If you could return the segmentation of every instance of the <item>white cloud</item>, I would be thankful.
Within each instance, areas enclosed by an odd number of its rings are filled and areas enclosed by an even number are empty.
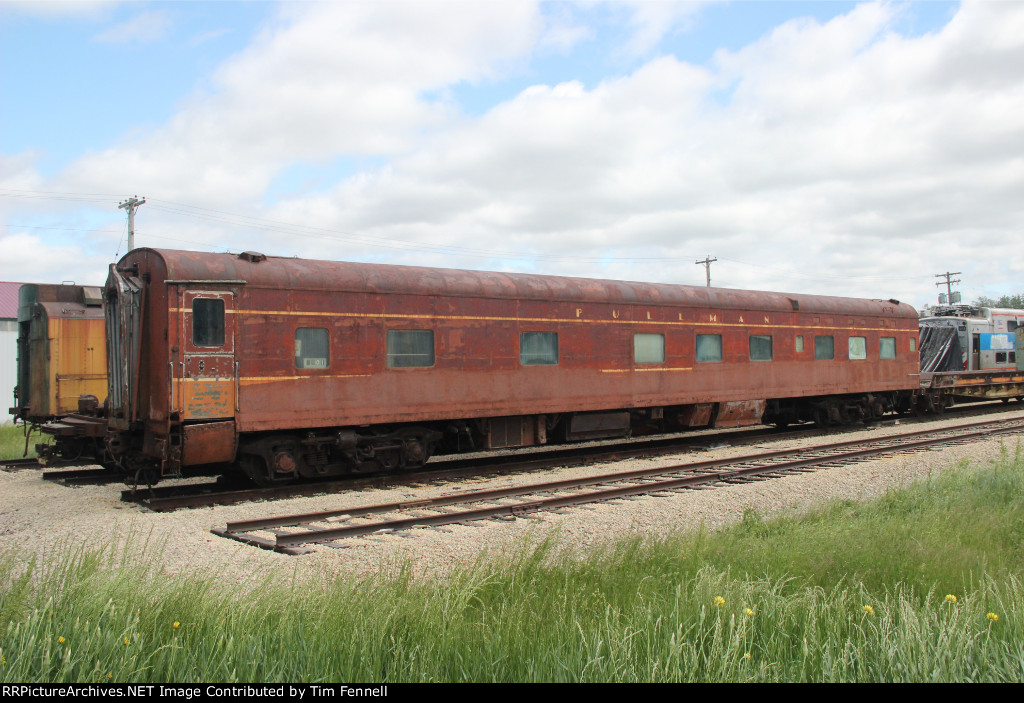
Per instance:
[[[98,181],[123,183],[117,187],[165,193],[166,198],[191,202],[248,203],[260,197],[277,171],[296,161],[329,159],[338,154],[393,154],[412,149],[422,132],[440,127],[451,117],[451,107],[423,95],[458,82],[483,79],[530,52],[540,27],[536,7],[530,2],[385,3],[321,3],[286,6],[282,17],[259,35],[250,47],[221,67],[211,80],[212,93],[195,95],[167,125],[144,138],[127,142],[91,155],[71,166],[61,178],[69,189]]]
[[[130,19],[115,25],[93,36],[94,41],[101,43],[123,44],[130,43],[148,43],[156,41],[164,37],[173,24],[165,11],[150,11],[138,14]]]
[[[202,32],[192,37],[189,41],[189,46],[198,46],[217,39],[226,35],[230,34],[233,30],[226,28],[220,28]]]
[[[6,10],[29,15],[48,17],[67,16],[98,16],[104,13],[121,2],[121,0],[4,0],[0,5],[0,11]]]
[[[42,183],[42,179],[34,168],[39,154],[29,151],[18,154],[9,155],[0,153],[0,188],[24,191],[38,190]]]
[[[967,3],[941,32],[906,38],[893,30],[896,9],[887,3],[862,5],[824,25],[808,20],[788,22],[738,52],[720,51],[706,68],[666,56],[649,61],[630,74],[589,88],[575,80],[534,85],[472,119],[442,96],[450,86],[488,80],[520,62],[566,26],[565,48],[585,34],[562,16],[547,26],[533,3],[402,4],[295,4],[212,77],[210,94],[196,94],[167,125],[145,137],[92,154],[68,168],[59,180],[60,189],[130,193],[236,211],[318,229],[265,230],[168,220],[155,208],[143,216],[150,233],[177,240],[323,258],[384,259],[408,263],[542,270],[551,273],[702,283],[704,270],[693,261],[711,253],[716,285],[908,299],[918,304],[930,298],[936,272],[956,269],[991,293],[1018,292],[1024,265],[1012,245],[1024,218],[1024,122],[1024,4]],[[294,163],[325,164],[353,155],[371,157],[384,165],[360,169],[327,188],[278,200],[268,211],[257,208],[274,179]],[[635,22],[657,37],[686,21],[676,8],[647,9],[641,2]],[[977,243],[996,241],[1009,249],[998,258]]]
[[[807,289],[840,294],[911,298],[930,288],[935,266],[972,267],[988,284],[1009,274],[989,257],[962,245],[969,232],[1003,232],[1021,221],[1024,166],[1024,130],[1016,116],[1024,111],[1024,77],[1005,70],[1004,60],[1019,66],[1024,33],[991,51],[980,38],[988,25],[1018,25],[1019,8],[967,5],[950,27],[936,35],[910,39],[890,33],[891,8],[869,4],[822,26],[811,21],[792,22],[738,53],[720,52],[711,71],[667,57],[650,62],[631,75],[587,90],[578,82],[532,87],[473,122],[447,130],[378,173],[346,181],[331,195],[296,199],[279,207],[279,218],[301,221],[308,212],[340,229],[429,245],[468,245],[486,236],[486,249],[535,254],[542,270],[700,283],[703,269],[689,262],[708,253],[719,256],[712,278],[736,287]],[[976,78],[963,73],[941,80],[951,56],[970,54]],[[593,264],[602,254],[656,261]],[[584,262],[567,265],[561,257],[576,253]],[[724,85],[734,89],[725,101],[718,92]]]
[[[708,3],[695,0],[628,0],[623,4],[629,9],[627,22],[633,31],[628,41],[621,49],[627,56],[642,56],[647,54],[668,34],[689,29],[693,19]],[[610,3],[613,7],[621,3]]]
[[[41,237],[23,232],[16,232],[0,237],[0,251],[4,252],[0,259],[0,281],[27,281],[46,282],[71,281],[83,285],[99,285],[106,278],[100,274],[106,271],[109,255],[92,253],[82,246],[56,244]]]

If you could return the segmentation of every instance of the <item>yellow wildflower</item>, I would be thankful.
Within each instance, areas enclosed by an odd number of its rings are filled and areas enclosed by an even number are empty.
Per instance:
[[[744,610],[746,615],[750,616],[754,615],[754,611],[750,608],[749,607]]]
[[[66,640],[65,639],[63,636],[59,636],[58,639],[58,643],[61,644],[65,643]]]
[[[726,602],[724,598],[720,596],[716,596],[714,599],[714,604],[719,607],[720,607],[726,603],[724,602]]]
[[[175,621],[173,624],[173,628],[179,628],[180,624],[180,622],[179,621]]]
[[[998,615],[993,612],[989,612],[986,616],[987,619],[997,623],[998,619]]]
[[[869,605],[864,605],[863,608],[864,612],[868,615],[873,615],[874,611],[873,607]]]
[[[748,652],[743,655],[743,660],[750,660],[751,658],[751,654]]]
[[[129,644],[129,638],[125,637],[123,639],[124,644],[127,645]]]
[[[954,604],[958,602],[958,600],[956,596],[951,594],[947,594],[945,597],[945,601],[949,602]]]

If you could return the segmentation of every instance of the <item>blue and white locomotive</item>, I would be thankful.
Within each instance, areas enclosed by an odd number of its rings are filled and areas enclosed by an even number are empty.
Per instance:
[[[1024,326],[1024,310],[957,305],[953,306],[925,309],[919,323],[923,333],[925,329],[948,327],[955,329],[960,355],[960,367],[955,370],[972,371],[993,371],[1017,368],[1017,349],[1015,343],[1016,331]]]

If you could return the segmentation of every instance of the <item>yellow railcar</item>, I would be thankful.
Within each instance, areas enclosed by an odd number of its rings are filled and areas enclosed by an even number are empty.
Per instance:
[[[25,284],[19,290],[18,325],[18,376],[14,396],[15,404],[9,411],[18,420],[31,424],[41,424],[79,410],[79,398],[84,395],[92,395],[100,402],[106,398],[106,359],[102,288],[75,285]]]

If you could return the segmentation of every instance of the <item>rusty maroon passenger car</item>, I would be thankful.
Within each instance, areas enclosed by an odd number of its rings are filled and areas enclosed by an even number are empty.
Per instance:
[[[111,268],[107,289],[109,447],[125,469],[150,480],[180,474],[184,466],[235,464],[261,483],[316,476],[420,466],[432,453],[533,445],[700,427],[807,421],[837,422],[874,416],[912,403],[919,384],[916,311],[898,302],[556,277],[275,258],[249,252],[240,255],[137,249]]]

